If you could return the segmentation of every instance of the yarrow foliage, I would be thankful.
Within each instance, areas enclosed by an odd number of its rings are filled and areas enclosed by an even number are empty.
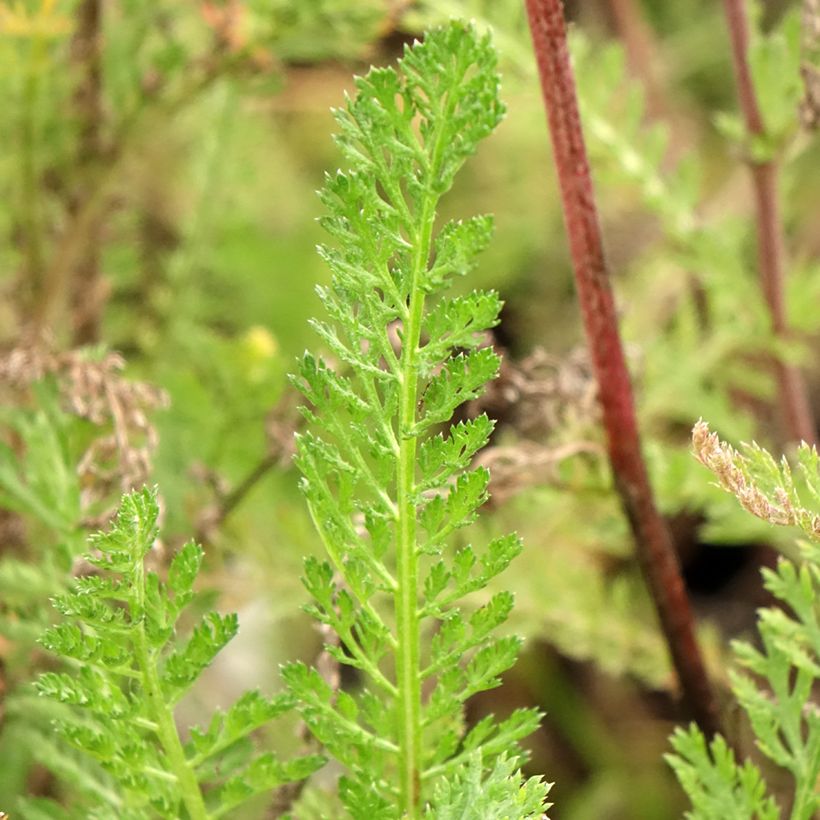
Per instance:
[[[756,445],[746,446],[742,454],[721,440],[700,421],[692,433],[696,457],[713,471],[721,486],[735,495],[746,510],[776,525],[798,525],[813,541],[802,543],[800,565],[781,557],[775,570],[763,569],[764,586],[785,608],[763,608],[759,613],[760,649],[742,640],[732,644],[738,663],[752,674],[731,672],[733,693],[748,716],[759,750],[770,760],[790,773],[794,785],[789,820],[811,820],[820,809],[820,794],[816,788],[820,774],[820,710],[812,698],[820,676],[820,532],[817,511],[806,508],[786,459],[778,464],[769,453]],[[783,816],[773,796],[769,794],[760,770],[749,759],[740,766],[723,738],[718,736],[708,744],[698,728],[680,729],[671,737],[675,753],[667,757],[693,804],[692,818],[732,817],[741,820],[776,820]],[[803,444],[798,454],[805,491],[816,506],[820,500],[820,461],[816,450]]]
[[[522,549],[517,535],[498,538],[481,550],[447,548],[452,534],[474,521],[488,494],[488,471],[469,468],[474,454],[487,443],[494,424],[485,416],[446,427],[458,405],[479,395],[500,366],[496,352],[483,344],[484,332],[497,323],[501,302],[494,291],[442,296],[453,276],[467,273],[490,239],[492,221],[487,215],[438,224],[437,209],[460,167],[503,118],[494,48],[469,26],[453,22],[406,49],[396,68],[376,68],[356,80],[357,95],[335,114],[340,130],[337,140],[350,169],[327,176],[321,198],[328,212],[321,222],[336,243],[319,249],[332,271],[332,284],[318,292],[331,321],[313,322],[333,359],[304,354],[294,381],[310,403],[304,411],[311,428],[299,437],[297,463],[304,477],[301,485],[329,560],[307,560],[304,581],[313,599],[308,611],[338,634],[341,644],[327,650],[362,676],[362,691],[334,693],[317,672],[299,663],[285,667],[284,676],[312,732],[345,768],[339,791],[351,817],[540,817],[547,786],[536,779],[525,784],[517,772],[518,740],[536,729],[539,717],[535,710],[520,710],[504,721],[483,720],[465,735],[462,704],[473,694],[497,686],[502,673],[514,664],[520,640],[493,633],[509,616],[514,596],[500,591],[469,615],[458,602],[497,576]]]
[[[707,423],[700,421],[694,426],[692,438],[695,457],[714,474],[721,488],[734,495],[745,510],[773,525],[800,527],[811,539],[820,540],[820,513],[806,508],[800,498],[800,488],[796,485],[791,467],[785,457],[778,462],[764,449],[755,444],[744,445],[744,453],[740,452],[711,432]],[[820,508],[820,463],[816,449],[803,444],[797,451],[800,474],[812,503]]]
[[[70,592],[53,600],[63,620],[45,632],[41,644],[65,660],[72,671],[44,673],[36,683],[40,694],[66,705],[55,725],[60,738],[83,754],[89,766],[78,786],[93,799],[93,809],[75,816],[102,818],[219,818],[254,796],[308,776],[325,762],[317,755],[282,762],[270,753],[256,755],[250,737],[253,732],[292,707],[292,698],[285,693],[269,699],[254,691],[247,692],[225,712],[216,713],[206,728],[191,727],[189,741],[182,742],[174,718],[174,708],[217,654],[237,634],[237,616],[206,612],[183,641],[177,637],[178,619],[194,598],[193,587],[204,556],[200,547],[190,541],[172,558],[165,583],[144,565],[157,537],[157,492],[147,488],[124,497],[113,528],[92,538],[93,551],[85,557],[98,573],[79,578]],[[75,817],[54,805],[46,809],[28,800],[23,816]]]

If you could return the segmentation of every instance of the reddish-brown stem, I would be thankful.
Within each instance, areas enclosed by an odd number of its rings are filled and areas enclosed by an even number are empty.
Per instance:
[[[758,161],[750,157],[748,161],[754,193],[756,213],[759,274],[763,293],[769,312],[772,329],[776,337],[786,339],[789,335],[784,295],[785,273],[785,246],[780,209],[779,166],[775,158]],[[754,137],[765,137],[766,130],[753,82],[748,55],[749,49],[749,30],[745,0],[723,0],[731,43],[732,57],[740,106],[748,133]],[[797,367],[777,358],[775,364],[780,408],[789,441],[816,444],[816,429],[807,389],[801,372]]]
[[[580,305],[597,384],[614,480],[633,533],[638,559],[656,608],[685,700],[698,723],[710,736],[720,728],[717,707],[695,634],[692,612],[669,531],[654,503],[646,466],[642,456],[631,384],[620,337],[612,289],[606,264],[595,198],[582,130],[561,0],[527,0],[527,7],[545,103]]]

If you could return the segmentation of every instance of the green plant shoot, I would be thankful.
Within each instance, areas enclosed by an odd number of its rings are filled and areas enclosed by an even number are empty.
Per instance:
[[[470,468],[472,457],[488,440],[494,425],[485,415],[447,427],[458,405],[478,396],[498,371],[499,356],[484,344],[484,332],[497,323],[501,303],[495,291],[442,296],[454,276],[467,273],[490,238],[493,220],[485,215],[441,224],[437,209],[463,163],[503,119],[495,54],[490,41],[463,24],[453,22],[406,49],[397,68],[376,68],[356,80],[357,94],[335,113],[340,130],[337,140],[350,169],[328,176],[320,198],[328,212],[321,222],[336,244],[319,250],[333,272],[332,284],[318,292],[331,321],[313,322],[333,359],[304,354],[294,381],[311,404],[304,412],[312,429],[299,436],[297,460],[309,509],[330,560],[307,560],[304,581],[314,600],[308,611],[338,634],[341,646],[327,648],[339,661],[360,671],[363,685],[358,695],[332,691],[317,672],[301,664],[288,665],[283,673],[313,733],[346,768],[339,790],[352,817],[540,817],[547,786],[535,779],[523,783],[514,764],[521,754],[516,742],[537,728],[537,710],[518,710],[500,724],[486,718],[465,735],[462,705],[472,694],[500,685],[500,675],[515,663],[520,639],[492,634],[511,613],[513,594],[500,591],[469,615],[458,602],[502,572],[523,547],[515,534],[499,538],[482,549],[447,547],[452,535],[473,522],[488,496],[488,471]]]
[[[799,527],[810,540],[800,543],[801,563],[781,558],[775,570],[763,568],[764,586],[784,607],[758,610],[759,648],[745,641],[733,642],[734,657],[748,672],[731,671],[732,692],[748,717],[760,753],[790,774],[793,786],[788,814],[782,814],[758,767],[750,759],[738,766],[734,753],[719,735],[708,744],[698,728],[678,729],[671,739],[675,753],[666,757],[692,802],[693,810],[688,816],[696,820],[725,816],[742,820],[812,820],[820,809],[820,710],[811,697],[820,679],[820,537],[820,458],[815,448],[802,444],[797,453],[801,472],[798,481],[784,457],[779,464],[767,451],[757,445],[745,446],[742,453],[720,440],[701,420],[693,430],[694,455],[713,472],[721,487],[736,496],[744,510],[775,525]]]
[[[193,586],[204,556],[200,547],[190,541],[172,559],[165,584],[144,563],[157,538],[158,503],[155,490],[147,489],[125,496],[112,529],[93,538],[93,551],[85,558],[98,572],[77,579],[71,591],[54,599],[63,621],[45,632],[41,645],[67,661],[73,672],[45,672],[36,683],[40,693],[67,706],[56,724],[58,736],[85,756],[84,772],[74,783],[90,801],[88,811],[69,815],[53,804],[46,815],[40,801],[25,801],[24,816],[118,818],[133,820],[186,817],[201,820],[231,816],[232,810],[257,794],[266,793],[287,782],[304,779],[325,762],[314,754],[283,762],[270,753],[256,755],[250,737],[253,732],[292,707],[292,698],[284,693],[270,699],[250,690],[225,712],[216,712],[207,728],[191,727],[189,740],[183,743],[173,715],[176,705],[238,629],[237,616],[205,612],[184,642],[176,639],[177,620],[194,598]]]

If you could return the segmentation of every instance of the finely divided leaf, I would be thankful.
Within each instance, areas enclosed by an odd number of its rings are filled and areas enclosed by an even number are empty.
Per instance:
[[[516,536],[495,540],[484,550],[450,548],[449,536],[473,522],[488,496],[489,473],[483,468],[471,469],[475,454],[488,443],[494,424],[485,416],[445,428],[460,405],[477,397],[499,370],[500,359],[488,344],[486,332],[497,324],[502,302],[495,292],[441,295],[454,276],[469,272],[492,234],[492,217],[480,216],[438,224],[439,201],[453,183],[457,170],[503,117],[494,49],[470,27],[454,21],[407,49],[396,67],[376,68],[356,80],[356,94],[334,113],[340,130],[336,140],[350,168],[327,176],[320,197],[327,211],[321,222],[336,244],[319,250],[332,272],[331,284],[318,290],[330,320],[312,322],[328,356],[304,353],[293,381],[311,405],[303,411],[311,429],[297,437],[297,464],[303,474],[302,489],[329,560],[307,559],[303,581],[313,600],[306,610],[339,637],[325,647],[331,657],[360,671],[362,691],[338,691],[305,664],[286,665],[282,675],[309,728],[346,769],[339,793],[351,817],[418,818],[424,802],[441,787],[448,759],[458,756],[464,730],[461,706],[472,694],[497,685],[518,654],[519,639],[492,634],[509,616],[513,596],[502,591],[477,608],[460,606],[459,599],[482,588],[522,549]],[[488,743],[474,776],[480,786],[488,772],[491,790],[509,793],[516,820],[542,804],[544,788],[524,783],[500,755],[518,756],[517,742],[537,721],[531,716],[472,735],[471,753]]]
[[[247,737],[256,729],[291,708],[294,701],[286,694],[268,701],[256,693],[246,694],[225,713],[216,713],[207,731],[192,729],[190,742],[183,746],[175,723],[174,706],[237,631],[237,616],[206,612],[185,640],[177,637],[179,614],[192,599],[195,581],[202,562],[202,550],[193,543],[186,544],[171,560],[167,583],[145,568],[144,559],[157,538],[157,491],[146,489],[125,497],[111,530],[92,539],[95,552],[88,557],[104,574],[77,579],[73,589],[53,602],[64,620],[46,631],[40,642],[46,649],[79,665],[75,672],[51,672],[41,675],[36,685],[39,694],[67,705],[53,725],[62,741],[97,762],[115,787],[101,784],[95,817],[219,817],[255,794],[310,774],[324,761],[314,756],[281,763],[268,755],[257,757]],[[111,805],[108,813],[100,806]]]

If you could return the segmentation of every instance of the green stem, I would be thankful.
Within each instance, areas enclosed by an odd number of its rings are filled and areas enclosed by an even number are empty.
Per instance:
[[[38,179],[38,146],[39,134],[38,110],[41,88],[41,76],[46,49],[42,37],[35,35],[30,45],[28,63],[23,88],[23,109],[21,129],[21,177],[22,209],[25,241],[25,269],[33,292],[36,292],[43,274],[43,252],[41,232],[41,216]]]
[[[815,792],[816,784],[803,780],[799,786],[795,796],[795,801],[791,811],[790,820],[811,820],[814,815],[813,810],[816,801]]]
[[[444,147],[445,124],[449,122],[454,104],[452,97],[443,99],[432,141],[429,164],[426,169],[428,187],[414,233],[415,245],[412,261],[409,306],[403,335],[400,365],[399,431],[399,452],[397,482],[397,590],[394,597],[396,614],[398,642],[396,658],[396,672],[398,691],[400,809],[405,820],[415,820],[420,817],[421,753],[422,728],[419,612],[418,607],[418,551],[416,531],[416,505],[418,489],[415,482],[417,438],[416,409],[418,398],[419,369],[418,358],[425,301],[423,278],[428,269],[437,204],[440,196],[439,181],[441,158]]]
[[[163,698],[159,676],[153,654],[148,646],[144,623],[145,613],[145,593],[144,566],[140,558],[135,573],[137,599],[134,614],[137,621],[135,647],[136,658],[142,674],[150,710],[157,725],[157,734],[167,757],[172,773],[175,777],[179,788],[179,795],[191,820],[208,820],[209,817],[194,770],[186,759],[183,747],[178,734],[172,710]]]
[[[421,686],[419,673],[420,651],[420,632],[417,612],[418,558],[416,539],[416,499],[415,472],[417,439],[412,431],[415,426],[418,382],[418,354],[425,297],[420,280],[428,258],[432,221],[426,202],[420,240],[417,245],[413,263],[409,317],[402,342],[399,435],[399,454],[397,484],[398,525],[397,530],[397,574],[398,588],[395,594],[398,643],[396,670],[399,693],[399,727],[400,809],[408,820],[418,818],[418,807],[421,755]]]
[[[397,530],[397,589],[395,596],[398,642],[396,672],[399,695],[399,747],[400,809],[407,820],[418,818],[421,774],[421,704],[420,637],[418,606],[418,555],[416,529],[416,488],[415,477],[417,438],[415,432],[418,395],[418,357],[425,300],[422,278],[427,269],[435,217],[436,196],[428,194],[421,211],[412,265],[410,299],[407,322],[404,330],[400,366],[399,454],[397,482],[398,525]],[[438,168],[439,138],[435,141],[431,167],[433,172]]]

